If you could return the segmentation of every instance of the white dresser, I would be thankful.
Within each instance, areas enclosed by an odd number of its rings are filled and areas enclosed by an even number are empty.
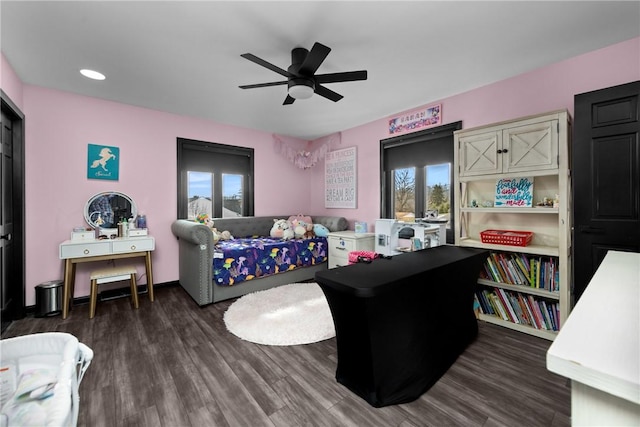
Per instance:
[[[59,258],[65,261],[64,273],[63,309],[62,318],[66,320],[73,295],[75,280],[75,268],[77,263],[81,263],[139,257],[144,257],[146,271],[148,292],[150,300],[154,302],[153,279],[151,253],[155,248],[155,240],[152,236],[120,238],[100,240],[96,239],[80,240],[67,240],[59,245]]]
[[[339,232],[333,232],[329,233],[327,238],[329,247],[328,258],[328,269],[348,265],[348,256],[350,251],[374,251],[374,233],[359,233],[357,234],[353,231],[343,231]]]

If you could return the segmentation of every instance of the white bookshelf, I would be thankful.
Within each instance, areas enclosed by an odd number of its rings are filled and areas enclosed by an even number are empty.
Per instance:
[[[559,327],[565,322],[570,310],[571,250],[571,204],[569,162],[571,123],[568,113],[563,110],[458,131],[454,133],[456,151],[455,156],[454,192],[456,225],[455,232],[455,245],[474,247],[507,254],[522,253],[529,256],[552,257],[557,261],[560,287],[557,292],[483,279],[478,280],[479,289],[501,289],[543,300],[551,304],[558,303]],[[533,207],[491,207],[495,194],[497,180],[505,178],[531,178],[533,182]],[[491,229],[534,232],[531,243],[524,247],[482,243],[480,232]],[[557,332],[504,320],[492,315],[480,314],[479,319],[547,339],[553,340]],[[541,207],[535,205],[545,198],[553,200],[558,195],[559,203],[553,207]]]

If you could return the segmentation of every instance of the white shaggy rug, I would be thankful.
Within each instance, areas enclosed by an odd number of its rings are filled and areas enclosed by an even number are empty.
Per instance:
[[[224,315],[224,321],[227,328],[230,332],[242,339],[259,344],[280,346],[306,344],[325,340],[335,336],[335,329],[331,313],[325,296],[317,283],[294,283],[245,295],[230,305]]]

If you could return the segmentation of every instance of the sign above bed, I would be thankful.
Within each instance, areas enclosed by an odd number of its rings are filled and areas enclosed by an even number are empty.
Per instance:
[[[356,167],[357,157],[356,146],[344,149],[328,152],[325,156],[325,208],[357,208],[357,172]]]

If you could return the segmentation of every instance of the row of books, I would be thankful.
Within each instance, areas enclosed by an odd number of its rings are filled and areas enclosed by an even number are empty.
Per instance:
[[[485,288],[477,291],[475,295],[476,306],[479,306],[481,313],[499,317],[504,320],[519,324],[530,326],[536,329],[554,331],[558,331],[560,322],[559,304],[556,302],[551,302],[536,298],[531,295],[526,295],[497,288],[489,289]]]
[[[493,281],[515,285],[521,285],[556,292],[560,290],[558,262],[557,258],[551,257],[534,256],[521,253],[512,253],[492,252],[484,264],[484,268],[481,272],[481,278]]]

